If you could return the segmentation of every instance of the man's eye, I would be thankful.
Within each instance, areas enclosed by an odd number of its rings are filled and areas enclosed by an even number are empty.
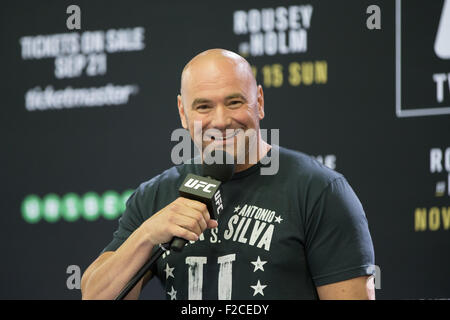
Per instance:
[[[207,105],[199,105],[198,107],[197,105],[197,110],[205,110],[209,108],[209,106]]]
[[[236,106],[240,105],[241,103],[242,105],[242,101],[238,100],[233,100],[231,101],[230,101],[229,105]]]

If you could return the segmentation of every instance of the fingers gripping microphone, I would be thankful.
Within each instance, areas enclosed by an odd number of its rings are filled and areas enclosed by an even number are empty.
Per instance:
[[[206,205],[211,218],[216,220],[223,209],[223,204],[220,190],[221,184],[227,182],[234,175],[234,158],[230,154],[220,150],[214,150],[209,157],[205,157],[204,162],[202,167],[203,171],[203,176],[188,174],[179,189],[179,196],[204,203]],[[187,242],[187,240],[175,236],[170,243],[170,249],[171,249],[177,252],[181,251]]]

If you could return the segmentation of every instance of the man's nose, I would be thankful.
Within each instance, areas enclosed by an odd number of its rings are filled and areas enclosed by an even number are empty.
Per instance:
[[[228,128],[231,124],[232,120],[231,122],[230,110],[228,110],[225,106],[221,105],[217,105],[214,109],[214,111],[212,115],[211,126],[219,130],[224,130]]]

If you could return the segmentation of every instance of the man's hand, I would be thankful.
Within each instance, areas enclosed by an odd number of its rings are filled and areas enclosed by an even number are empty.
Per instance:
[[[214,228],[218,226],[217,221],[210,218],[206,205],[200,202],[180,197],[156,213],[143,223],[142,227],[145,229],[149,240],[153,245],[170,242],[174,236],[195,242],[201,234],[208,228]]]

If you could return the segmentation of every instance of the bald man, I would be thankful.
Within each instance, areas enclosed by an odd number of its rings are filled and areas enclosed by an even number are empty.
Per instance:
[[[264,99],[262,87],[257,85],[250,66],[244,58],[232,52],[219,49],[213,49],[204,52],[195,57],[187,64],[182,73],[181,82],[181,93],[178,97],[178,108],[182,126],[190,132],[193,141],[201,150],[218,149],[231,150],[237,160],[240,153],[244,163],[237,162],[236,172],[240,172],[255,164],[271,147],[261,137],[259,123],[264,117]],[[220,134],[213,135],[213,139],[208,139],[208,133],[214,130]],[[254,150],[256,158],[253,162],[249,153]],[[194,122],[200,123],[195,132]],[[249,137],[249,132],[253,133],[254,137]],[[249,146],[252,139],[254,147]],[[246,143],[236,143],[240,140]]]
[[[82,299],[113,299],[151,256],[159,244],[169,242],[175,235],[190,241],[181,252],[164,255],[128,295],[127,299],[137,299],[143,286],[155,274],[164,285],[169,299],[374,299],[373,275],[374,271],[374,253],[366,218],[361,204],[350,186],[342,175],[324,166],[305,154],[267,143],[261,137],[259,122],[264,118],[264,97],[262,87],[257,84],[247,61],[235,53],[221,49],[212,49],[197,55],[183,68],[180,93],[176,99],[182,127],[189,131],[195,144],[203,149],[231,149],[235,159],[246,159],[237,163],[234,177],[223,186],[222,194],[226,206],[217,221],[212,219],[204,204],[178,196],[178,188],[188,173],[200,174],[200,166],[191,163],[173,167],[139,186],[128,200],[126,209],[119,221],[119,227],[110,242],[82,276]],[[261,175],[263,159],[273,153],[279,154],[279,171],[273,175]],[[251,161],[251,150],[257,150],[256,161]],[[216,132],[207,139],[203,136],[210,131]]]

